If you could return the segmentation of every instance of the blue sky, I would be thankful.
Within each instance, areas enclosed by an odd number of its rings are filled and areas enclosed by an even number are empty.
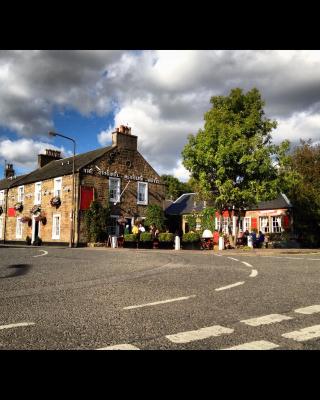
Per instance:
[[[24,173],[36,168],[37,155],[47,147],[60,149],[66,157],[72,149],[68,141],[58,138],[49,138],[47,132],[51,129],[76,139],[78,153],[109,145],[112,131],[121,124],[132,126],[132,133],[138,136],[138,149],[159,173],[172,174],[182,180],[188,180],[189,174],[181,164],[181,152],[190,133],[195,134],[203,125],[203,115],[210,107],[210,98],[214,95],[227,95],[232,88],[241,86],[245,91],[255,87],[259,89],[266,103],[265,109],[267,116],[278,120],[278,126],[273,135],[274,143],[288,138],[293,144],[298,143],[300,138],[320,142],[320,51],[276,51],[220,50],[216,51],[158,50],[119,51],[95,50],[57,51],[0,51],[0,174],[3,175],[4,160],[13,163],[16,173]]]

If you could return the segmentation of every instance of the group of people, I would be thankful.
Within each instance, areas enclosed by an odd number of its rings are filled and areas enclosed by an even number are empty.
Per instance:
[[[146,230],[142,223],[135,223],[133,227],[132,228],[132,234],[136,234],[139,237],[141,233],[145,232]],[[152,238],[155,239],[158,237],[159,231],[155,225],[151,224],[150,227],[149,231],[152,235]]]
[[[240,233],[239,238],[242,243],[240,244],[244,245],[248,245],[248,239],[249,235],[252,239],[253,245],[253,247],[261,247],[262,244],[265,240],[265,236],[262,231],[259,231],[258,236],[257,235],[255,231],[252,231],[250,234],[248,230],[244,231],[245,232]]]

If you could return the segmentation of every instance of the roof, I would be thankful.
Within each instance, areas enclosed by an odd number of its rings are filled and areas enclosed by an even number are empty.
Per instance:
[[[169,215],[178,215],[189,214],[194,211],[198,212],[202,211],[205,207],[204,201],[200,201],[195,198],[196,194],[194,193],[186,193],[181,196],[174,202],[166,208],[165,212]],[[250,208],[250,210],[258,210],[292,208],[292,206],[289,200],[286,195],[281,193],[278,198],[270,201],[259,202],[257,206]]]
[[[15,182],[20,181],[20,179],[28,175],[25,174],[23,175],[17,176],[13,179],[3,178],[5,179],[0,180],[0,190],[8,189],[12,184],[13,186]]]
[[[23,185],[26,184],[36,182],[56,177],[72,174],[73,162],[73,157],[56,160],[50,162],[41,168],[39,168],[26,175],[24,175],[9,185],[12,186]],[[75,156],[75,170],[76,172],[111,150],[113,148],[110,146],[83,153]]]

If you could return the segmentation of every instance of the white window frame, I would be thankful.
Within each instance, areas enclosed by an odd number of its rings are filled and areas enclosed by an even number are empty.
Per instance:
[[[222,224],[222,229],[223,233],[228,234],[228,227],[230,223],[231,222],[230,217],[223,217]]]
[[[24,200],[24,186],[18,186],[18,202],[23,202]]]
[[[265,234],[270,232],[270,221],[268,216],[260,216],[259,219],[259,230],[263,233]],[[267,221],[267,224],[265,224],[261,221]]]
[[[218,231],[220,231],[221,223],[221,217],[215,217],[215,229]]]
[[[271,223],[272,233],[282,233],[281,216],[272,216],[271,219]],[[278,222],[278,226],[275,225],[275,222]]]
[[[62,187],[62,177],[56,177],[58,178],[54,178],[54,197],[59,196],[61,199]],[[60,187],[59,189],[58,186],[57,182],[61,182]]]
[[[4,216],[0,216],[0,239],[2,239],[3,235],[4,222],[3,217]]]
[[[42,194],[41,196],[42,186],[42,182],[36,182],[35,185],[34,203],[36,205],[37,205],[41,204]],[[37,187],[38,188],[40,187],[40,191],[39,188],[37,191]]]
[[[121,182],[120,178],[114,178],[110,177],[109,180],[109,202],[113,202],[116,203],[120,202],[120,194]],[[112,182],[117,182],[116,187],[116,197],[111,197],[111,190]]]
[[[147,205],[148,203],[148,183],[146,182],[138,182],[137,189],[137,204],[142,205]],[[140,186],[144,186],[144,192],[145,200],[143,201],[139,200]]]
[[[52,239],[54,240],[58,240],[60,239],[61,231],[61,214],[53,214],[52,219]],[[56,224],[57,218],[55,217],[59,217],[59,233],[57,236],[56,231]]]
[[[3,190],[1,190],[0,193],[0,206],[3,206],[4,204],[5,195],[5,191]]]
[[[16,239],[22,239],[23,233],[23,222],[22,224],[21,219],[23,218],[19,217],[16,220]]]
[[[251,217],[244,217],[243,220],[243,231],[245,232],[247,229],[250,233],[251,231]]]

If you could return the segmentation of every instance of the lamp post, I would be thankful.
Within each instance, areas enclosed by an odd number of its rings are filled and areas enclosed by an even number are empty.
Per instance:
[[[74,225],[75,205],[75,159],[76,143],[74,139],[64,135],[54,132],[49,131],[49,135],[52,136],[57,136],[62,137],[69,140],[73,142],[73,149],[72,170],[72,201],[71,222],[70,237],[69,246],[70,248],[73,247],[74,241]]]

